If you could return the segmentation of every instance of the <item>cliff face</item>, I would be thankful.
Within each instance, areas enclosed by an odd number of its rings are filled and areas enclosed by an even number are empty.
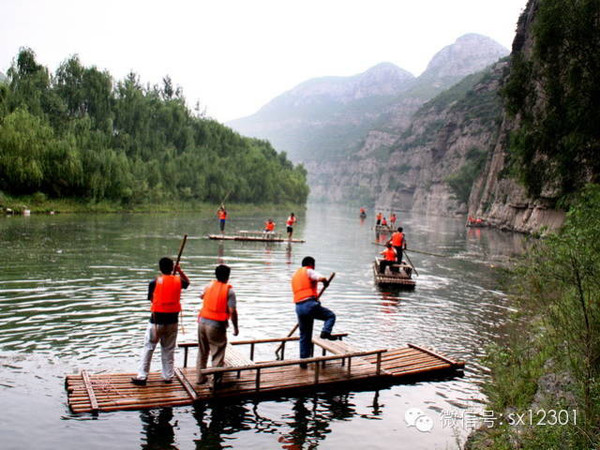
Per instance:
[[[469,215],[481,217],[497,228],[527,233],[558,229],[565,221],[565,212],[554,207],[558,193],[552,183],[546,183],[538,196],[530,196],[524,186],[507,175],[509,163],[510,134],[522,125],[519,117],[511,117],[505,110],[492,152],[484,170],[474,183],[469,200]],[[535,18],[538,5],[538,0],[530,0],[520,19],[513,44],[512,57],[518,55],[527,59],[531,58],[534,45],[532,30],[532,25]]]
[[[466,214],[468,195],[471,186],[491,150],[491,142],[495,142],[500,114],[500,102],[497,94],[500,81],[507,66],[507,62],[499,62],[486,71],[467,77],[460,83],[420,108],[414,115],[408,127],[396,133],[388,131],[371,131],[357,155],[337,161],[335,167],[307,162],[311,195],[316,199],[352,202],[375,202],[378,207],[402,210],[412,210],[423,213],[441,215]]]

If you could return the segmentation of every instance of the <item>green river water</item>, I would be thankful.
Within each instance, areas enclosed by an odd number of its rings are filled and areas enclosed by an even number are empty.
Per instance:
[[[300,213],[294,237],[306,239],[305,244],[221,242],[204,238],[218,229],[217,218],[198,214],[65,215],[0,218],[0,386],[3,412],[0,422],[1,449],[101,449],[285,448],[456,448],[485,414],[481,384],[488,373],[482,361],[487,341],[501,338],[499,328],[508,316],[509,304],[500,288],[497,266],[507,264],[525,249],[523,236],[486,229],[465,229],[463,220],[398,213],[410,248],[441,254],[447,257],[408,253],[418,270],[417,287],[413,292],[384,292],[374,286],[371,263],[381,248],[374,245],[373,212],[362,222],[357,210],[337,205],[310,204],[305,213]],[[296,323],[289,282],[304,255],[315,256],[320,273],[337,275],[322,300],[338,317],[334,331],[349,333],[348,342],[362,350],[402,346],[409,342],[429,347],[466,362],[464,376],[451,379],[402,384],[379,390],[325,391],[266,400],[109,413],[73,415],[68,409],[64,378],[83,369],[93,372],[136,372],[148,315],[147,284],[157,273],[157,261],[163,255],[176,255],[183,233],[190,234],[181,265],[191,279],[191,286],[183,295],[185,332],[178,341],[195,340],[195,319],[201,289],[213,276],[215,264],[224,262],[232,267],[231,281],[237,293],[241,339],[281,337]],[[257,211],[251,215],[230,218],[226,231],[260,228],[271,214],[281,231],[289,211]],[[431,431],[421,431],[406,422],[406,412],[414,407],[434,422]],[[273,359],[273,347],[259,350],[259,358]],[[158,351],[151,370],[160,369]],[[182,365],[182,353],[177,354],[178,365]]]

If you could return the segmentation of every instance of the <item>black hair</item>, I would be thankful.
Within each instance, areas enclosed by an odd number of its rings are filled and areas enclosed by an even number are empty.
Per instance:
[[[172,273],[174,267],[174,263],[172,259],[168,257],[164,257],[159,260],[159,266],[160,270],[163,274],[168,275]]]
[[[402,232],[403,231],[403,227],[398,227],[397,231]]]
[[[302,266],[304,267],[308,266],[315,267],[315,260],[314,258],[310,256],[307,256],[303,258],[302,262]]]
[[[218,266],[217,266],[215,270],[215,273],[217,280],[223,283],[226,283],[229,279],[230,274],[231,270],[229,266],[222,264]]]

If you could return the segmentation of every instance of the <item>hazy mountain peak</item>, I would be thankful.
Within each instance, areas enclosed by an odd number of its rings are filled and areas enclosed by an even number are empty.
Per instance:
[[[310,79],[298,85],[275,99],[263,107],[262,111],[265,112],[286,105],[290,107],[303,107],[310,104],[318,104],[331,101],[343,104],[369,97],[396,95],[406,88],[415,77],[409,72],[389,62],[385,62],[376,65],[359,74],[350,76],[333,76]]]
[[[425,71],[421,76],[428,78],[463,77],[483,69],[503,57],[507,56],[510,51],[489,37],[473,33],[469,33],[460,37],[452,44],[445,47],[436,54],[431,60]]]

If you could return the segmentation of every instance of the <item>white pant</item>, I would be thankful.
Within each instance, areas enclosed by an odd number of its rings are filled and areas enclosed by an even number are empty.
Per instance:
[[[178,323],[164,325],[149,323],[145,335],[145,341],[137,376],[140,379],[147,379],[150,368],[151,359],[159,339],[161,345],[162,377],[165,380],[170,380],[174,375],[174,360],[178,328]]]

